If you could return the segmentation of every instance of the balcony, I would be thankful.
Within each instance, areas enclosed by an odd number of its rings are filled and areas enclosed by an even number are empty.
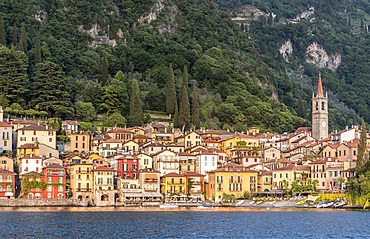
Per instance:
[[[238,180],[233,180],[229,179],[229,183],[242,183],[242,179]]]
[[[125,193],[141,193],[142,191],[142,189],[136,188],[123,188],[119,190]]]
[[[89,188],[76,188],[76,192],[89,192],[92,190]]]
[[[217,191],[223,191],[223,190],[222,186],[221,188],[217,188]]]
[[[251,180],[250,183],[256,183],[256,182],[255,178],[254,180]]]
[[[4,180],[0,180],[0,183],[12,183],[13,181],[14,180],[2,179]]]
[[[84,174],[84,173],[88,174],[91,173],[91,170],[77,170],[76,173],[80,174]]]
[[[156,189],[152,190],[146,189],[144,189],[144,192],[158,192],[158,190]]]
[[[47,175],[50,176],[64,176],[64,173],[54,172],[48,172]]]
[[[170,193],[176,194],[174,193],[178,194],[185,193],[185,191],[181,190],[167,190],[167,194],[172,194]]]
[[[190,193],[193,194],[200,194],[203,192],[200,190],[191,190]]]
[[[145,179],[144,182],[147,183],[157,183],[158,181],[158,179]]]
[[[266,181],[262,184],[267,185],[271,185],[271,182],[270,181],[266,182]]]

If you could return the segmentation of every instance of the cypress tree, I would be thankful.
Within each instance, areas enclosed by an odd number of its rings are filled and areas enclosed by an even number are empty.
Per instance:
[[[175,101],[175,106],[174,121],[174,128],[176,128],[180,127],[179,121],[179,117],[178,108],[177,101]]]
[[[21,27],[21,36],[19,44],[19,50],[25,52],[27,51],[27,34],[25,28],[25,24],[23,23]]]
[[[169,114],[174,114],[175,112],[175,105],[177,105],[176,100],[176,92],[175,88],[174,75],[172,67],[172,65],[170,62],[169,68],[169,72],[166,93],[166,112]]]
[[[199,103],[197,94],[196,89],[196,85],[194,82],[192,92],[192,122],[194,126],[198,125],[200,121],[199,118]]]
[[[0,44],[3,44],[1,45],[6,46],[6,34],[5,27],[3,19],[3,18],[1,15],[0,22]]]
[[[271,12],[268,17],[268,24],[271,25],[272,25],[273,21],[273,17]]]
[[[179,121],[180,125],[184,128],[182,130],[184,131],[186,125],[190,123],[190,105],[189,101],[187,87],[188,89],[188,75],[186,66],[184,66],[183,78],[182,83],[182,87],[180,97]]]
[[[139,86],[137,81],[135,80],[133,80],[132,86],[132,90],[130,100],[130,116],[133,116],[137,118],[141,122],[143,119],[143,115],[140,98],[139,94],[140,92]]]
[[[66,113],[70,113],[69,103],[70,99],[67,87],[67,81],[64,73],[58,65],[52,62],[47,61],[47,62],[38,64],[33,84],[34,94],[35,97],[33,101],[33,105],[38,105],[42,109],[44,109],[52,114],[59,116]]]
[[[35,64],[41,63],[41,55],[40,42],[39,31],[36,32],[36,37],[35,52]]]
[[[365,163],[365,158],[364,158],[367,145],[366,128],[365,122],[366,121],[362,120],[361,132],[360,139],[358,146],[357,154],[356,171],[362,170],[361,169],[364,167]]]
[[[104,55],[102,62],[102,69],[101,82],[102,86],[106,85],[106,84],[108,81],[108,62],[106,57]]]
[[[13,27],[12,38],[12,45],[15,47],[16,46],[18,41],[17,34],[16,24],[14,23]]]
[[[304,104],[302,99],[300,96],[298,103],[298,116],[304,119],[305,119],[306,115],[305,113]]]

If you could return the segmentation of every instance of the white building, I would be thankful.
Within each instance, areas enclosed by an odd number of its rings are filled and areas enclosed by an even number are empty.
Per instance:
[[[25,156],[20,159],[20,175],[22,175],[26,173],[33,172],[42,173],[42,166],[43,168],[42,162],[42,158],[33,154],[31,154],[26,156]]]
[[[12,125],[2,122],[0,122],[0,138],[1,136],[0,145],[0,152],[5,151],[3,150],[8,150],[12,151]]]
[[[167,175],[165,174],[172,173],[179,173],[179,165],[178,154],[172,151],[168,150],[164,150],[152,155],[153,157],[153,165],[154,169],[160,172],[160,176]]]
[[[196,167],[198,173],[205,175],[205,182],[208,182],[208,176],[207,172],[218,169],[217,168],[217,160],[218,156],[217,154],[204,151],[196,156],[196,162],[197,166]]]
[[[118,152],[118,150],[122,149],[122,143],[120,140],[112,139],[106,139],[108,140],[104,140],[99,146],[99,155],[105,158],[108,156],[109,156]]]

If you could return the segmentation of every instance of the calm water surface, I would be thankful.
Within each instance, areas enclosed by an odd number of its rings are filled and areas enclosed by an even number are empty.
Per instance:
[[[370,228],[368,224],[370,217],[370,211],[331,211],[285,210],[221,209],[202,211],[191,209],[178,210],[142,209],[138,210],[128,209],[98,209],[44,208],[32,209],[0,208],[0,238],[124,238],[263,238],[370,238]]]

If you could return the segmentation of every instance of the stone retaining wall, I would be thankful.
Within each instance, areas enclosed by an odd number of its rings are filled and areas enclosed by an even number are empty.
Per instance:
[[[82,206],[79,200],[73,199],[0,199],[0,207],[45,207],[72,206]]]

